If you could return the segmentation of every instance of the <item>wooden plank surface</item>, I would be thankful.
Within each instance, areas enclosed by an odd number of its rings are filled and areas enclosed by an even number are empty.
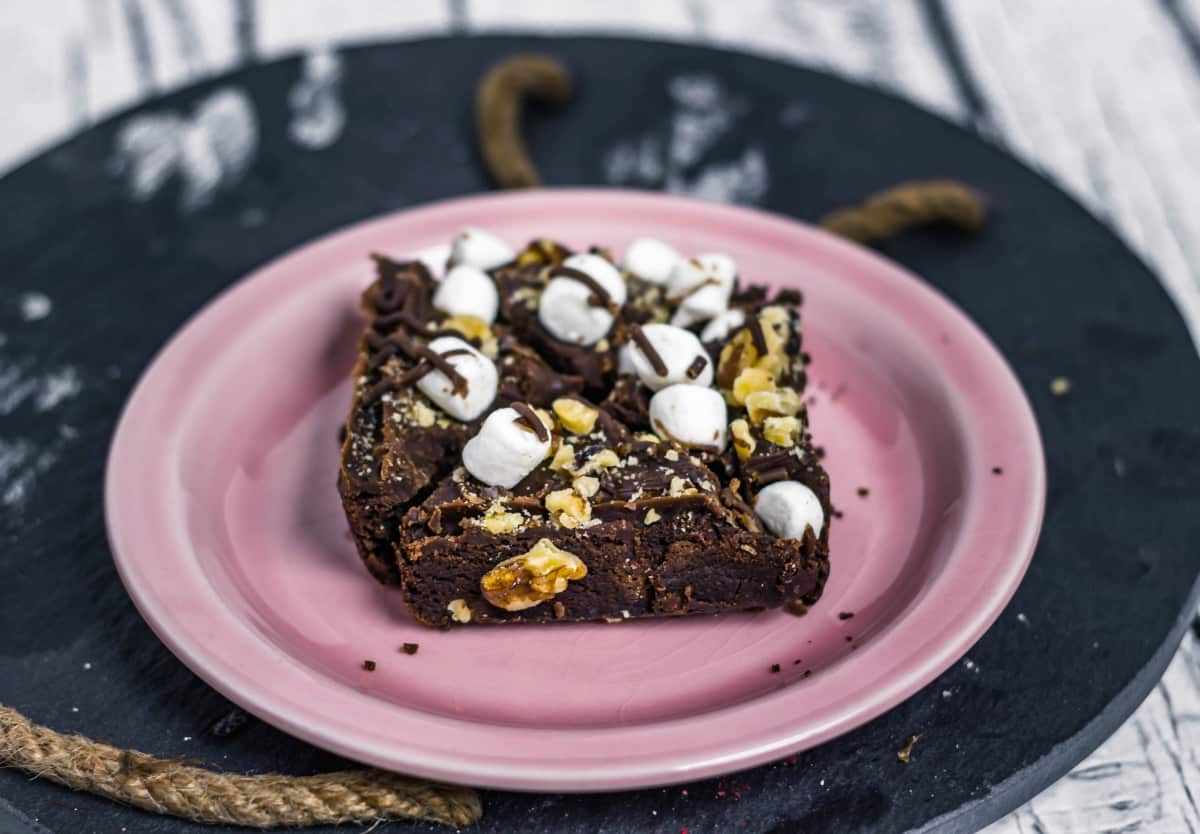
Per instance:
[[[610,32],[720,45],[811,65],[899,93],[942,115],[974,126],[1056,180],[1107,222],[1156,270],[1200,341],[1200,214],[1194,210],[1200,177],[1200,0],[1097,0],[1086,6],[1040,0],[739,0],[627,0],[576,2],[557,0],[449,0],[419,3],[321,0],[52,0],[14,5],[0,19],[0,51],[7,57],[0,78],[0,101],[9,117],[0,137],[0,174],[74,131],[139,100],[239,65],[301,49],[454,31]],[[1115,831],[1200,832],[1200,638],[1190,632],[1159,686],[1130,720],[1095,754],[1029,804],[988,829],[989,834]],[[336,126],[336,104],[325,99],[320,80],[337,65],[327,48],[308,62],[315,87],[308,135],[318,141]],[[33,453],[11,461],[6,483],[21,483],[20,466],[37,466]],[[716,170],[700,172],[677,187],[729,180]],[[745,187],[703,192],[753,202],[754,189]],[[615,182],[635,169],[610,165]]]

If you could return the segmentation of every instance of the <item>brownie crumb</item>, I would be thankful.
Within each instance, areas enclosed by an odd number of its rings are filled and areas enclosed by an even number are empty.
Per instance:
[[[560,601],[555,601],[553,604],[553,612],[555,619],[562,619],[565,615],[565,605]]]
[[[786,602],[783,609],[788,613],[798,617],[807,614],[808,608],[802,601],[793,599]]]
[[[853,635],[846,635],[844,639],[845,639],[846,642],[852,642],[854,638],[853,639]]]
[[[815,455],[819,460],[824,458],[826,453],[823,446],[815,446],[813,450]]]
[[[770,669],[771,673],[779,673],[781,670],[781,665],[777,663],[771,665]]]
[[[844,517],[844,513],[837,509],[832,509],[832,516],[835,518],[840,519]]]
[[[796,659],[793,661],[793,665],[798,665],[802,663],[802,659]]]
[[[361,665],[362,669],[369,672],[375,671],[376,667],[376,662],[372,660],[364,660]]]
[[[911,735],[906,741],[903,747],[897,753],[897,757],[900,762],[906,764],[910,762],[913,749],[920,736],[918,735]]]
[[[995,475],[1002,475],[1003,471],[1002,467],[998,466],[994,466],[992,469],[992,473]]]
[[[415,655],[419,649],[419,644],[415,643],[409,643],[405,642],[401,647],[402,652],[407,655]]]
[[[860,497],[867,497],[869,494],[869,489],[865,487],[858,487],[857,490],[857,495]]]
[[[851,619],[854,617],[854,613],[852,612],[843,611],[838,614],[838,619],[843,621]]]
[[[805,669],[803,673],[802,677],[807,678],[811,676],[812,672],[813,671],[809,669]]]

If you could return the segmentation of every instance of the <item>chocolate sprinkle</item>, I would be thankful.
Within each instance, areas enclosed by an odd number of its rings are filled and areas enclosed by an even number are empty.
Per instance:
[[[606,289],[587,273],[574,268],[561,265],[556,265],[549,273],[550,277],[564,277],[579,282],[591,290],[592,294],[589,298],[589,303],[594,306],[605,307],[610,307],[614,304],[611,297]]]
[[[406,642],[402,644],[401,649],[402,652],[407,655],[415,655],[419,649],[419,644]]]
[[[639,324],[628,327],[631,337],[648,360],[656,374],[663,377],[667,376],[669,371],[668,367],[660,355],[655,349]]]
[[[513,402],[510,407],[520,415],[516,422],[529,428],[538,437],[539,441],[545,442],[550,440],[551,436],[545,425],[538,416],[531,406],[523,402]]]
[[[787,468],[781,466],[755,474],[758,485],[763,486],[780,481],[788,479],[788,474]]]
[[[686,376],[690,379],[697,379],[701,373],[709,362],[708,358],[703,355],[697,355],[686,371]]]
[[[749,332],[754,346],[760,357],[767,355],[768,349],[762,326],[757,314],[752,314],[747,316],[745,325]]]

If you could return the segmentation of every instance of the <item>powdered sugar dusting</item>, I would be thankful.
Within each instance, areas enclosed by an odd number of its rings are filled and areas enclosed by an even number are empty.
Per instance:
[[[116,173],[125,177],[130,196],[139,203],[149,199],[177,175],[181,183],[180,207],[187,212],[210,204],[219,191],[231,188],[244,176],[258,150],[258,127],[252,102],[242,90],[225,86],[201,100],[190,117],[172,112],[153,112],[130,117],[118,132],[112,168]]]
[[[729,92],[719,80],[708,74],[686,74],[671,79],[666,86],[672,107],[667,125],[636,138],[618,143],[605,154],[605,177],[611,184],[661,188],[671,193],[682,194],[717,202],[755,204],[762,201],[769,186],[769,174],[766,156],[759,144],[746,143],[731,157],[712,159],[720,142],[733,134],[748,110],[746,99]]]
[[[22,295],[19,301],[21,316],[26,321],[39,321],[49,316],[52,310],[52,300],[43,293],[35,292],[30,292]]]

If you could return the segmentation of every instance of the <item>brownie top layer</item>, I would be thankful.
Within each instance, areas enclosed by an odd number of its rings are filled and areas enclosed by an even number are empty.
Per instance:
[[[802,350],[799,291],[771,292],[742,280],[732,259],[719,253],[684,257],[657,240],[635,240],[619,264],[604,248],[576,254],[557,241],[535,240],[518,253],[483,230],[468,229],[455,238],[445,274],[437,279],[424,263],[374,256],[378,278],[362,296],[368,323],[354,380],[354,403],[343,445],[343,497],[369,505],[358,517],[356,538],[392,543],[396,563],[419,557],[422,540],[480,534],[512,538],[543,527],[583,533],[609,522],[650,524],[699,514],[738,531],[800,541],[810,536],[825,553],[829,513],[828,481],[812,445],[803,398],[808,357]]]

